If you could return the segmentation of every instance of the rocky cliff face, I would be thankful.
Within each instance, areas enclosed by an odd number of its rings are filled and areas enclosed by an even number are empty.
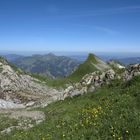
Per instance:
[[[75,96],[85,94],[89,92],[94,92],[97,87],[99,87],[105,83],[108,83],[115,78],[115,74],[114,70],[110,69],[110,70],[105,71],[107,72],[102,72],[96,71],[92,73],[88,74],[85,75],[81,80],[81,81],[71,86],[69,86],[66,90],[65,88],[64,94],[64,98],[68,97],[69,95],[70,97]]]
[[[19,71],[15,71],[8,63],[8,62],[1,58],[0,61],[0,97],[1,101],[0,102],[0,106],[2,107],[10,105],[9,108],[11,105],[15,106],[15,104],[21,104],[25,106],[28,105],[33,105],[33,104],[41,102],[42,98],[44,101],[44,98],[48,100],[49,101],[54,99],[52,98],[56,98],[59,94],[60,93],[56,90],[48,87],[42,83],[38,80],[28,75],[19,73]],[[3,99],[3,103],[2,101]]]
[[[137,76],[140,75],[140,64],[133,64],[135,65],[130,65],[126,67],[125,71],[121,76],[124,81],[128,81],[128,80],[132,79],[133,76]]]

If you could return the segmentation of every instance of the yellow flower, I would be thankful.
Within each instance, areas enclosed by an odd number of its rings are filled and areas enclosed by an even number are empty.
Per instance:
[[[126,129],[126,133],[129,133],[128,129],[127,131]]]

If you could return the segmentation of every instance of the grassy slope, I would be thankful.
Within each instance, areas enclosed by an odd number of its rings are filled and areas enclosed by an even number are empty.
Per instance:
[[[99,89],[95,93],[91,93],[71,99],[69,98],[64,101],[60,101],[55,103],[53,103],[43,109],[38,109],[45,112],[46,116],[46,120],[42,123],[40,125],[36,126],[28,131],[29,130],[23,131],[13,131],[10,135],[0,136],[0,139],[15,140],[20,140],[18,139],[27,140],[63,140],[61,139],[68,140],[126,140],[139,140],[140,136],[140,108],[139,104],[140,100],[140,77],[136,77],[130,81],[124,84],[119,81],[114,81],[111,85],[107,85]]]
[[[97,70],[92,64],[92,63],[96,64],[97,62],[93,54],[89,54],[88,58],[87,59],[83,64],[79,65],[79,66],[73,74],[68,77],[70,79],[76,81],[80,80],[83,76],[89,73],[93,72]]]

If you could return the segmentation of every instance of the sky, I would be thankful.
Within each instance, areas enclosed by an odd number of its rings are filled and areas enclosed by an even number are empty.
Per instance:
[[[73,51],[86,52],[127,52],[140,52],[140,0],[0,0],[0,51],[68,51],[75,52]]]

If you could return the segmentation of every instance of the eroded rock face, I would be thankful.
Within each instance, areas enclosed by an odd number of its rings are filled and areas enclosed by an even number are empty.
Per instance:
[[[0,99],[0,108],[3,109],[7,109],[11,108],[9,109],[16,108],[24,108],[26,107],[22,104],[18,104],[14,103],[11,101],[7,101]]]
[[[133,76],[137,76],[140,75],[140,64],[136,64],[132,65],[129,65],[126,69],[124,73],[123,72],[122,77],[124,81],[128,81],[128,80],[132,79]]]
[[[4,61],[0,61],[0,66],[1,70],[0,75],[0,98],[2,101],[0,100],[0,107],[2,106],[6,108],[11,106],[15,107],[16,104],[24,104],[24,106],[34,105],[33,104],[33,103],[40,102],[40,99],[45,97],[46,98],[49,100],[50,98],[52,101],[52,97],[60,95],[58,91],[54,89],[48,87],[42,83],[38,80],[28,75],[24,74],[20,74],[15,71],[10,65],[3,60]],[[32,105],[31,103],[32,101]]]
[[[110,70],[109,70],[105,72],[101,73],[98,71],[92,72],[94,73],[87,74],[82,78],[80,82],[75,84],[74,86],[69,86],[66,90],[65,88],[64,95],[64,100],[67,97],[71,97],[79,95],[86,94],[88,92],[94,92],[96,88],[101,86],[102,84],[106,83],[110,82],[109,81],[114,79],[116,74],[115,73],[111,68]]]

